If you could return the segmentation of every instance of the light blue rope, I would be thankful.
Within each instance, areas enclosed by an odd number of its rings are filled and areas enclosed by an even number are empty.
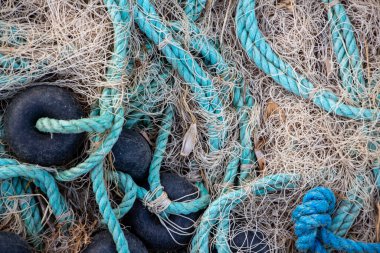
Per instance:
[[[284,61],[277,55],[266,41],[258,26],[258,22],[255,13],[255,0],[240,0],[238,6],[236,16],[236,31],[241,43],[247,54],[261,70],[271,77],[279,84],[287,90],[305,99],[310,99],[318,106],[329,112],[333,112],[338,115],[359,120],[365,120],[380,121],[380,112],[376,109],[361,108],[342,103],[337,96],[330,91],[323,89],[318,89],[305,77],[301,74],[297,73],[291,65]],[[349,41],[355,41],[351,37]]]
[[[200,223],[192,240],[190,253],[205,253],[209,252],[209,237],[211,231],[218,222],[223,221],[234,207],[245,200],[248,196],[250,194],[261,196],[286,189],[292,189],[297,188],[300,177],[296,175],[277,174],[254,180],[253,182],[247,183],[244,187],[237,190],[228,191],[220,196],[211,203],[205,211],[201,219]],[[221,231],[226,231],[225,228]]]
[[[216,48],[205,35],[203,35],[194,23],[190,23],[190,49],[193,50],[202,57],[207,67],[211,70],[215,70],[216,74],[222,77],[227,82],[234,82],[233,99],[233,104],[237,110],[237,115],[239,115],[240,129],[240,138],[242,149],[240,160],[240,170],[239,179],[241,183],[250,175],[254,174],[253,172],[256,165],[256,157],[253,148],[253,144],[251,139],[253,128],[252,130],[249,124],[249,113],[252,109],[254,105],[254,100],[248,88],[245,90],[244,83],[244,79],[236,72],[232,72],[230,68]],[[235,176],[236,178],[239,164],[235,157],[230,160],[225,173],[224,182],[233,183]],[[182,29],[181,24],[177,22],[172,22],[171,26],[176,32],[180,32]]]
[[[186,50],[175,40],[174,40],[169,28],[165,25],[161,21],[152,4],[147,0],[138,0],[134,10],[135,21],[139,27],[145,34],[150,39],[157,45],[168,61],[173,67],[187,83],[193,92],[195,99],[203,110],[210,115],[211,118],[214,118],[220,122],[219,124],[224,124],[223,113],[223,105],[215,89],[209,76]],[[209,124],[210,146],[211,150],[218,150],[221,146],[220,141],[224,139],[213,124]]]
[[[323,90],[315,90],[314,86],[305,77],[298,73],[287,63],[282,60],[271,48],[259,30],[257,21],[254,10],[255,5],[255,1],[241,0],[238,6],[236,19],[238,36],[249,57],[255,62],[258,67],[286,89],[304,98],[312,99],[314,103],[329,112],[333,111],[338,115],[356,119],[371,120],[379,121],[379,114],[378,110],[368,109],[350,106],[339,102],[338,97],[331,92]],[[353,32],[352,26],[342,5],[338,3],[328,9],[328,16],[330,24],[333,41],[333,46],[340,68],[340,75],[342,79],[342,85],[347,91],[356,105],[360,104],[359,98],[364,88],[365,83],[361,63],[359,52]],[[340,235],[346,234],[358,215],[362,206],[362,200],[354,195],[354,201],[342,201],[339,208],[336,211],[331,229]],[[376,177],[379,176],[375,167],[374,172]],[[322,1],[329,4],[332,1]]]

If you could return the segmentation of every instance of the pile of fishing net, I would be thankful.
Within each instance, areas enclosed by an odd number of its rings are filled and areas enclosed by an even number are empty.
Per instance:
[[[122,229],[136,231],[125,219],[132,219],[128,213],[137,198],[155,215],[180,247],[179,252],[226,252],[235,251],[233,238],[240,234],[254,233],[262,238],[262,252],[293,252],[304,249],[296,246],[296,240],[301,237],[295,229],[295,211],[309,190],[319,186],[329,188],[335,195],[336,205],[331,212],[332,225],[324,225],[337,235],[357,241],[378,242],[380,234],[378,195],[379,124],[380,72],[380,6],[377,0],[315,1],[307,0],[258,0],[254,1],[170,0],[157,1],[91,0],[64,1],[56,0],[0,0],[0,96],[3,116],[14,97],[35,85],[59,86],[72,91],[91,123],[84,126],[70,122],[43,121],[37,128],[48,135],[85,133],[86,140],[76,160],[62,166],[42,166],[22,161],[11,151],[2,130],[0,173],[1,183],[0,230],[15,233],[26,239],[38,252],[79,252],[92,243],[97,231],[109,229],[114,240],[121,235],[114,221],[120,220]],[[139,183],[114,167],[115,158],[111,150],[119,136],[121,128],[133,129],[149,143],[153,157],[149,169],[149,179]],[[183,207],[180,200],[168,200],[159,179],[162,173],[175,173],[198,187],[197,200]],[[58,215],[50,200],[52,196],[27,173],[35,169],[51,174],[67,208]],[[201,211],[199,219],[190,219],[192,229],[181,227],[171,228],[170,213],[184,216]],[[17,178],[22,178],[23,191],[10,194],[8,190],[17,187]],[[256,252],[258,245],[249,245],[238,252]],[[39,230],[28,228],[29,220],[37,220]],[[126,252],[122,241],[116,242],[118,252]],[[188,236],[189,240],[181,245],[176,236]],[[97,179],[103,182],[105,191],[97,191]],[[116,212],[101,208],[106,201]],[[23,171],[10,175],[9,170]],[[104,127],[100,131],[93,122]]]

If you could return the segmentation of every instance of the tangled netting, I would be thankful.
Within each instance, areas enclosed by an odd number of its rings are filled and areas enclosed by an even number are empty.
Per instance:
[[[219,1],[193,0],[178,1],[81,0],[77,1],[37,0],[26,1],[0,0],[0,97],[5,101],[30,84],[37,82],[69,87],[74,90],[82,104],[89,104],[89,117],[75,120],[39,119],[35,125],[39,131],[49,133],[88,133],[89,139],[84,160],[68,169],[50,168],[21,163],[7,153],[3,142],[0,162],[1,194],[0,202],[1,228],[25,233],[36,249],[47,252],[78,252],[90,241],[89,236],[101,226],[109,228],[118,252],[130,252],[119,221],[130,210],[136,199],[141,199],[165,224],[170,214],[183,215],[205,210],[199,221],[194,223],[196,229],[189,248],[189,252],[208,252],[214,248],[219,252],[230,252],[230,238],[241,231],[263,231],[271,251],[290,252],[295,250],[325,252],[333,250],[352,252],[380,252],[380,244],[372,243],[379,234],[374,200],[380,185],[380,174],[378,142],[380,55],[380,7],[376,0],[328,1],[259,0]],[[138,129],[150,141],[154,142],[154,154],[149,170],[148,189],[138,186],[129,175],[113,169],[112,148],[124,127]],[[160,181],[160,173],[165,169],[185,176],[197,186],[200,194],[192,201],[168,200]]]

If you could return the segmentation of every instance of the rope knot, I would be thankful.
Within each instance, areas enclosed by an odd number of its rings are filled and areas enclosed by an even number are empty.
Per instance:
[[[157,187],[153,192],[149,192],[147,193],[142,201],[143,205],[146,206],[151,213],[159,214],[165,211],[170,205],[172,201],[169,198],[166,192],[164,191],[159,195],[161,196],[156,197],[157,192],[164,187]]]
[[[322,0],[322,2],[326,5],[326,9],[328,10],[334,7],[335,5],[340,4],[340,0]]]
[[[307,192],[303,198],[302,204],[298,205],[292,214],[292,218],[295,223],[295,233],[298,238],[296,244],[297,248],[302,251],[312,250],[313,252],[322,246],[319,237],[320,228],[330,227],[332,220],[331,215],[334,210],[336,201],[333,192],[329,189],[322,187],[317,187]]]

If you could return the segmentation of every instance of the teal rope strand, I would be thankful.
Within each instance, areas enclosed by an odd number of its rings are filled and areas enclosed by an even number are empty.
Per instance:
[[[4,213],[8,211],[8,208],[13,209],[17,201],[20,206],[20,213],[26,227],[26,231],[28,235],[32,237],[32,242],[38,249],[40,245],[41,247],[42,239],[36,235],[42,230],[41,217],[39,209],[34,197],[32,196],[22,196],[32,194],[30,187],[27,187],[27,181],[20,178],[13,178],[8,180],[2,180],[0,186],[1,189],[0,194],[0,213]]]
[[[123,126],[123,122],[124,112],[122,108],[117,108],[119,109],[115,112],[114,123],[109,131],[108,135],[106,135],[102,141],[100,146],[96,148],[96,150],[91,153],[87,159],[78,165],[74,167],[67,170],[63,170],[59,171],[55,174],[55,178],[60,181],[71,181],[87,173],[97,165],[100,163],[102,163],[106,155],[111,151],[113,146],[117,141],[120,133]],[[119,96],[115,96],[115,100],[117,100]],[[94,142],[96,143],[101,140],[98,139]]]
[[[231,252],[228,240],[230,232],[230,220],[229,213],[227,213],[227,214],[223,216],[217,227],[217,231],[216,238],[215,246],[217,250],[218,253],[231,253]]]
[[[238,204],[243,202],[247,198],[248,194],[252,194],[260,196],[275,192],[280,190],[297,188],[297,182],[301,179],[296,175],[276,174],[278,175],[269,176],[258,179],[237,190],[230,191],[220,196],[209,205],[202,217],[200,223],[192,240],[190,253],[209,253],[208,238],[212,229],[218,222],[220,217],[224,217],[228,213]]]
[[[120,189],[125,193],[121,202],[118,206],[118,207],[114,209],[114,212],[117,218],[120,219],[126,215],[132,207],[137,197],[137,187],[138,187],[133,180],[128,174],[119,171],[117,172],[112,172],[110,175],[111,179],[116,182]]]
[[[354,188],[349,191],[347,195],[347,199],[343,200],[339,203],[339,207],[335,211],[332,219],[332,223],[329,230],[338,236],[344,236],[346,235],[358,216],[359,216],[360,212],[363,207],[363,201],[358,194],[357,189],[358,188]],[[356,176],[356,185],[364,185],[363,178],[360,176]],[[367,186],[367,192],[370,190]],[[363,186],[364,191],[366,186]]]
[[[163,194],[163,191],[160,180],[160,170],[162,161],[165,153],[168,140],[173,122],[174,113],[171,105],[167,105],[169,106],[165,109],[164,116],[161,127],[158,134],[156,141],[156,146],[150,166],[148,180],[150,188],[150,191],[155,193],[155,199],[159,197]],[[206,189],[203,185],[198,185],[198,189],[200,190],[201,196],[198,198],[188,202],[178,202],[172,201],[168,208],[163,213],[170,214],[182,214],[184,215],[196,212],[203,209],[208,205],[210,198]]]
[[[223,106],[208,75],[199,65],[187,51],[183,49],[181,45],[177,41],[173,40],[173,37],[168,27],[161,22],[154,8],[148,0],[138,0],[137,4],[134,8],[134,12],[135,20],[139,27],[146,35],[150,39],[157,45],[173,68],[177,70],[180,75],[188,84],[193,92],[196,100],[204,111],[208,113],[211,117],[221,121],[218,123],[224,125],[223,112]],[[212,150],[217,150],[221,147],[220,140],[220,134],[214,124],[209,126],[210,142],[210,146]]]
[[[100,110],[93,111],[93,116],[98,112],[100,116],[107,115],[111,110],[112,106],[114,111],[113,123],[110,131],[103,143],[108,145],[100,151],[97,156],[93,156],[93,162],[99,162],[95,166],[91,168],[90,176],[93,184],[93,189],[98,206],[103,218],[104,223],[106,223],[108,228],[111,233],[117,249],[118,253],[129,253],[128,243],[121,228],[120,224],[111,206],[103,176],[103,159],[110,151],[120,135],[124,121],[124,111],[122,107],[116,106],[121,99],[119,91],[109,88],[109,92],[112,98],[111,100],[100,100],[99,104]],[[129,27],[131,20],[128,11],[129,6],[127,2],[123,0],[116,2],[112,0],[104,0],[110,14],[114,28],[114,53],[111,59],[112,66],[107,69],[107,81],[117,83],[122,80],[123,71],[125,70],[125,62],[127,55],[127,49],[129,34]],[[97,135],[94,140],[100,140]],[[113,103],[113,105],[108,104],[108,101]],[[108,153],[100,153],[105,151]]]
[[[22,177],[32,180],[47,196],[52,210],[59,223],[63,223],[64,224],[69,223],[74,219],[71,215],[70,210],[67,205],[66,201],[60,193],[56,183],[51,175],[47,172],[34,166],[28,165],[5,165],[0,167],[0,178],[1,180],[13,178]]]
[[[352,26],[345,10],[342,4],[338,3],[328,9],[328,18],[330,25],[334,51],[340,68],[340,76],[342,80],[342,84],[346,89],[352,99],[358,104],[360,95],[362,94],[365,86],[365,82],[362,67],[359,50],[357,46]],[[327,4],[331,2],[330,0],[324,0],[323,2]]]
[[[26,195],[25,197],[19,200],[21,213],[21,216],[25,225],[27,233],[32,239],[33,244],[37,248],[41,248],[42,238],[37,235],[43,230],[42,223],[42,218],[40,213],[38,204],[33,196],[27,196],[32,194],[31,188],[28,185],[28,181],[24,180],[20,178],[13,178],[12,183],[15,188],[14,194],[20,196]]]
[[[231,69],[225,61],[222,56],[206,36],[202,34],[195,24],[190,23],[190,48],[201,56],[209,69],[215,69],[216,74],[221,76],[226,82],[234,82],[233,103],[237,110],[237,114],[241,115],[240,120],[240,139],[242,147],[242,151],[240,161],[240,167],[241,169],[239,178],[241,183],[250,175],[252,175],[252,171],[256,163],[256,157],[253,148],[253,144],[251,138],[252,134],[252,130],[249,124],[249,113],[254,105],[254,100],[249,90],[249,89],[244,90],[244,79],[238,74],[231,73]],[[224,182],[233,182],[234,178],[237,174],[237,168],[232,166],[238,166],[238,163],[233,158],[227,166]],[[176,32],[180,32],[182,29],[181,24],[174,22],[170,25]]]
[[[162,119],[162,123],[160,128],[158,134],[156,141],[156,145],[152,160],[150,165],[149,172],[148,180],[151,192],[152,191],[153,193],[156,189],[161,188],[160,177],[160,172],[161,164],[165,154],[169,136],[170,132],[173,122],[174,113],[171,105],[168,105],[164,112],[164,118]],[[156,197],[158,197],[163,193],[163,189],[157,191]]]
[[[344,200],[340,202],[339,207],[334,213],[331,226],[329,228],[330,232],[331,231],[338,236],[345,236],[351,227],[358,216],[360,212],[362,207],[363,201],[361,198],[357,197],[356,199],[352,200]]]
[[[12,182],[12,180],[2,180],[0,186],[0,213],[2,214],[6,212],[8,208],[13,208],[15,203],[15,201],[14,199],[10,199],[14,194],[14,190]]]
[[[197,20],[199,18],[207,3],[207,0],[186,0],[184,5],[183,8],[188,18],[193,21]]]
[[[255,7],[255,1],[247,0],[241,0],[238,5],[236,17],[236,31],[241,43],[247,54],[256,64],[259,68],[274,79],[279,84],[289,91],[306,99],[310,99],[318,106],[329,112],[333,112],[338,115],[359,120],[367,120],[378,121],[380,118],[380,114],[378,110],[365,108],[360,108],[342,103],[336,95],[329,91],[321,89],[317,90],[311,82],[305,77],[294,70],[289,64],[284,61],[277,55],[266,41],[259,29],[254,9]]]
[[[90,172],[91,179],[93,183],[93,192],[94,190],[96,200],[99,206],[100,211],[103,217],[104,221],[107,225],[109,230],[111,233],[117,249],[118,253],[129,253],[128,243],[124,235],[121,227],[113,210],[112,209],[110,201],[108,197],[107,190],[104,182],[103,175],[103,169],[102,165],[98,165]]]

